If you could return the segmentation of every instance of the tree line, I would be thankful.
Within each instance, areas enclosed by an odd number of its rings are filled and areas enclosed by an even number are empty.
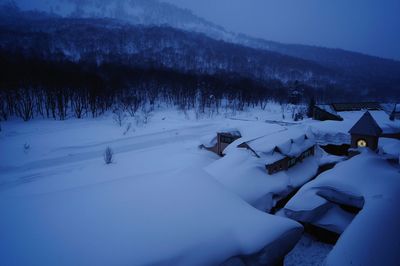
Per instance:
[[[156,68],[141,68],[111,63],[99,65],[84,61],[74,62],[66,60],[47,60],[37,56],[16,52],[0,51],[0,66],[2,70],[0,81],[0,119],[6,120],[10,117],[19,117],[26,121],[38,117],[64,120],[70,117],[97,117],[108,111],[118,109],[133,115],[141,108],[145,106],[154,106],[159,102],[185,110],[196,108],[202,113],[208,108],[220,108],[227,105],[231,108],[242,110],[247,106],[260,105],[268,100],[284,101],[287,97],[289,92],[283,84],[277,81],[272,81],[268,83],[256,81],[230,73],[217,73],[213,75],[208,75],[192,73],[181,73],[173,70]]]

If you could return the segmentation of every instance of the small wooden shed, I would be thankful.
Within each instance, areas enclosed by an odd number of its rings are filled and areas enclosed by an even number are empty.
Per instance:
[[[236,140],[242,137],[239,131],[235,130],[230,130],[232,131],[226,131],[218,132],[216,136],[211,140],[210,144],[205,144],[203,143],[200,147],[213,152],[219,155],[220,156],[224,156],[224,150],[232,143]]]
[[[367,147],[374,151],[378,150],[378,144],[379,138],[383,132],[379,125],[368,111],[367,111],[354,126],[350,129],[349,133],[351,134],[351,148],[365,148]]]

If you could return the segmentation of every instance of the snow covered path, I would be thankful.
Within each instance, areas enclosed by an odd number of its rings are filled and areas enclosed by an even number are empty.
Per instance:
[[[4,174],[4,172],[13,172],[13,170],[31,170],[37,168],[42,168],[57,165],[76,162],[84,160],[89,160],[100,156],[101,157],[106,147],[113,147],[114,152],[121,153],[150,148],[166,144],[188,140],[195,140],[204,134],[210,132],[215,125],[211,124],[206,124],[182,129],[178,129],[154,133],[152,134],[137,136],[109,141],[100,142],[95,144],[76,146],[68,146],[56,148],[51,151],[51,153],[58,154],[62,154],[61,156],[39,160],[16,166],[4,166],[0,168]]]
[[[0,190],[7,186],[30,182],[43,176],[47,177],[64,169],[78,168],[85,164],[85,161],[101,160],[106,147],[112,147],[116,158],[124,154],[130,153],[143,152],[147,150],[162,149],[172,150],[188,142],[192,143],[194,151],[197,146],[197,140],[202,136],[215,130],[216,124],[208,123],[177,129],[169,130],[136,136],[107,141],[103,141],[86,145],[64,146],[61,145],[55,148],[51,148],[45,155],[40,157],[36,160],[30,160],[21,164],[18,163],[17,158],[11,158],[5,161],[11,165],[4,166],[0,163]],[[21,152],[21,156],[26,156]],[[73,163],[75,166],[68,165]]]

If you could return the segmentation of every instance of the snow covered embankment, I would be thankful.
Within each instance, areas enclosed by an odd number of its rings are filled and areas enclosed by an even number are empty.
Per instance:
[[[345,162],[338,164],[334,169],[323,174],[315,180],[304,186],[284,208],[284,214],[288,217],[303,222],[311,223],[337,233],[343,233],[326,261],[327,265],[396,265],[400,260],[400,254],[398,250],[400,246],[399,233],[400,216],[396,211],[400,203],[400,173],[388,163],[377,155],[367,150],[361,154]],[[356,208],[362,208],[358,215],[349,212],[340,207],[344,205]]]

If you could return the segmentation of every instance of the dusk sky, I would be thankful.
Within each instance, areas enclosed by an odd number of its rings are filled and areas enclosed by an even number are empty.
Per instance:
[[[279,42],[306,44],[345,49],[400,60],[400,0],[200,0],[163,0],[179,6],[190,9],[196,14],[206,19],[222,26],[229,30],[245,33],[249,35]]]

